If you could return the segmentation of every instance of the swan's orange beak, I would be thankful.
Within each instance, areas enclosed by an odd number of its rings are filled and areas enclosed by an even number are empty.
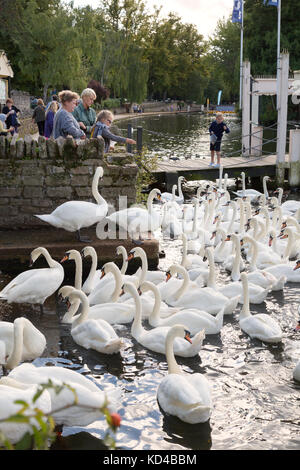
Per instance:
[[[285,234],[281,236],[280,239],[285,239],[289,237],[287,236],[289,235]]]
[[[68,260],[69,259],[68,255],[65,255],[60,262],[61,263],[62,263]]]
[[[159,194],[157,194],[156,197],[158,200],[161,200],[161,195]]]
[[[192,341],[190,337],[190,333],[187,331],[185,331],[185,335],[184,339],[185,339],[190,343],[192,344]]]
[[[219,216],[216,216],[214,219],[213,224],[215,224],[219,218]]]
[[[226,241],[231,241],[231,237],[229,234],[225,240]]]
[[[101,273],[100,280],[104,277],[106,273],[105,272],[102,268]]]
[[[243,246],[244,245],[244,241],[242,238],[240,241],[240,246]]]
[[[271,235],[269,238],[269,243],[268,244],[270,248],[272,246],[273,238]]]
[[[293,270],[295,271],[296,270],[300,268],[300,261],[299,259],[296,263],[296,265]]]
[[[129,261],[133,259],[134,258],[134,254],[132,253],[131,252],[128,256],[126,261],[128,262]]]
[[[170,272],[168,271],[166,274],[166,282],[168,282],[171,278],[172,277]]]
[[[213,234],[212,235],[210,240],[211,240],[216,237],[216,231],[215,231],[211,233]]]

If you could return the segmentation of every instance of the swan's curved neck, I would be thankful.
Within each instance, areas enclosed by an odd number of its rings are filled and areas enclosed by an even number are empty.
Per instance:
[[[215,268],[213,250],[211,249],[207,249],[206,251],[208,259],[209,265],[209,275],[207,283],[207,286],[211,288],[216,289],[217,288],[216,283]]]
[[[70,299],[75,298],[79,299],[82,305],[82,309],[81,313],[72,324],[72,329],[82,323],[86,320],[88,316],[89,306],[89,302],[87,296],[81,291],[77,290],[70,294]]]
[[[122,266],[120,271],[122,275],[125,275],[126,272],[128,267],[127,254],[126,250],[124,246],[119,246],[121,247],[118,247],[121,253],[122,257]]]
[[[174,353],[174,347],[173,347],[175,336],[174,331],[170,330],[167,335],[166,340],[166,358],[168,366],[168,373],[171,374],[182,374],[182,372],[176,361]]]
[[[240,204],[240,234],[242,235],[245,231],[245,214],[244,209],[245,207],[243,201],[241,201]]]
[[[232,237],[233,245],[235,249],[235,256],[232,271],[232,278],[235,279],[240,279],[240,256],[241,258],[240,251],[240,242],[238,237]]]
[[[92,260],[92,262],[89,274],[86,280],[86,283],[90,283],[93,280],[96,273],[97,267],[97,254],[95,250],[94,249],[90,249],[87,254],[87,255],[91,256]],[[75,282],[75,287],[77,288],[81,288],[81,286],[79,287],[76,286],[76,280]]]
[[[150,192],[147,200],[147,208],[149,213],[153,212],[152,211],[152,203],[155,197],[155,193],[154,192]]]
[[[181,287],[180,287],[175,295],[176,300],[177,300],[184,294],[188,287],[190,281],[189,280],[189,276],[186,270],[186,269],[181,266],[177,266],[177,272],[183,276],[183,281]]]
[[[258,248],[256,240],[249,236],[244,236],[244,241],[249,242],[251,245],[252,250],[251,253],[251,261],[249,267],[249,271],[252,272],[257,270],[256,262],[257,260],[258,252]]]
[[[182,182],[181,184],[181,179],[178,179],[178,193],[180,198],[183,198],[182,185],[181,187]]]
[[[235,202],[233,200],[231,203],[232,209],[233,207],[232,217],[229,225],[227,231],[227,233],[231,233],[233,230],[234,223],[236,218],[237,211],[237,207]]]
[[[268,198],[269,196],[267,188],[267,179],[265,176],[263,179],[263,189],[265,197]]]
[[[241,173],[242,179],[242,187],[243,195],[245,195],[246,186],[245,181],[245,173],[243,172]]]
[[[102,173],[102,169],[97,169],[94,176],[92,184],[92,193],[98,205],[106,204],[106,202],[104,198],[100,195],[98,188],[99,180]]]
[[[62,268],[61,264],[54,260],[49,253],[47,249],[43,248],[40,248],[40,254],[42,254],[45,258],[50,268],[55,268],[59,266]]]
[[[149,289],[153,292],[155,300],[152,312],[150,314],[149,319],[149,323],[153,326],[155,327],[159,325],[160,321],[160,313],[161,299],[161,295],[159,290],[156,285],[152,284],[151,287],[149,285]]]
[[[172,200],[175,201],[176,199],[176,193],[177,185],[173,185],[172,188]]]
[[[131,327],[131,333],[134,338],[138,340],[138,339],[145,331],[142,325],[141,319],[142,313],[141,314],[142,310],[141,300],[138,293],[136,289],[132,290],[132,292],[130,292],[133,298],[135,303],[135,307],[134,320]]]
[[[80,290],[82,286],[82,258],[79,252],[75,252],[73,255],[73,258],[75,262],[75,279],[74,284],[75,288]]]
[[[114,277],[115,281],[115,288],[113,292],[111,297],[110,302],[117,302],[119,298],[121,292],[122,286],[123,281],[121,273],[118,267],[114,264],[111,266],[106,268],[106,272],[111,272]]]
[[[197,230],[198,217],[199,203],[200,202],[196,201],[194,207],[194,217],[193,221],[192,232],[196,232]]]
[[[25,325],[24,321],[15,321],[14,324],[14,328],[13,333],[14,339],[13,348],[11,353],[7,361],[6,366],[8,369],[12,369],[16,367],[21,362],[22,358],[23,349],[24,333],[24,329]],[[17,319],[20,320],[25,320],[23,319]]]
[[[141,258],[142,266],[140,275],[139,280],[138,287],[145,281],[148,269],[148,263],[147,256],[144,250],[142,249],[137,248],[136,250],[136,254]]]
[[[243,302],[243,307],[240,313],[239,318],[242,319],[251,316],[249,302],[249,295],[248,280],[246,274],[242,275],[243,296],[244,304]]]

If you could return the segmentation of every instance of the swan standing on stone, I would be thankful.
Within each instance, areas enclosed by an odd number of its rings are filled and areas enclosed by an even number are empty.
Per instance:
[[[52,258],[47,250],[42,247],[38,247],[31,252],[30,261],[30,267],[40,255],[44,256],[50,268],[44,268],[28,270],[20,274],[11,281],[0,293],[0,299],[6,300],[9,303],[23,303],[38,304],[40,305],[41,313],[43,313],[43,305],[46,299],[54,293],[60,286],[64,278],[64,270],[61,264],[54,260]]]
[[[191,342],[189,333],[183,325],[178,324],[172,327],[169,331],[166,337],[166,355],[168,366],[168,374],[164,377],[159,386],[157,392],[157,399],[159,404],[163,411],[170,415],[178,417],[181,421],[192,424],[203,423],[209,420],[211,413],[212,405],[210,385],[205,376],[199,373],[187,374],[183,373],[175,359],[173,347],[174,341],[177,337]]]
[[[98,185],[99,181],[103,176],[103,167],[98,167],[95,172],[92,184],[92,193],[97,203],[98,204],[84,201],[69,201],[62,204],[55,209],[51,214],[43,215],[35,215],[40,219],[58,228],[62,228],[70,232],[74,232],[77,231],[79,241],[84,242],[91,241],[86,238],[81,237],[80,230],[82,228],[89,227],[99,222],[107,215],[108,207],[107,203],[103,197],[100,194],[98,190]]]

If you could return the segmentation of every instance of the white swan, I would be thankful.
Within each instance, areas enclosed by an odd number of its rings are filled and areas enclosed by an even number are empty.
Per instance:
[[[140,258],[143,266],[136,271],[135,276],[139,277],[139,285],[145,280],[152,282],[155,284],[158,284],[165,281],[165,272],[158,270],[148,270],[148,262],[146,252],[140,247],[134,247],[128,254],[127,262],[136,258]]]
[[[251,284],[256,284],[261,287],[266,289],[270,289],[274,291],[282,290],[287,280],[285,276],[278,278],[273,275],[267,271],[263,270],[257,269],[256,262],[258,254],[258,250],[257,243],[253,238],[248,235],[244,235],[241,241],[242,244],[246,243],[250,243],[252,247],[251,261],[249,266],[248,280]]]
[[[100,282],[103,285],[113,279],[113,274],[109,273],[101,280],[101,269],[97,269],[98,260],[97,259],[97,253],[95,249],[91,246],[87,246],[81,250],[81,257],[85,258],[90,256],[92,258],[92,262],[90,271],[82,287],[82,291],[88,295]],[[116,256],[122,255],[122,266],[120,270],[122,275],[125,274],[128,266],[127,257],[127,252],[124,246],[118,246],[116,250]]]
[[[299,260],[298,260],[295,265],[291,263],[287,264],[288,263],[277,264],[264,269],[264,271],[266,271],[278,278],[285,276],[288,283],[289,282],[294,282],[299,283],[300,281],[300,273],[296,272],[296,270],[300,268],[300,264]]]
[[[85,242],[87,239],[82,238],[80,232],[80,228],[88,227],[102,220],[106,216],[108,209],[107,203],[99,193],[98,188],[98,182],[103,176],[103,167],[98,167],[95,172],[92,184],[92,193],[97,203],[98,204],[84,201],[69,201],[62,204],[55,209],[51,214],[43,215],[35,215],[40,219],[56,227],[64,229],[71,232],[77,231],[79,241]]]
[[[234,192],[233,190],[233,193],[240,197],[244,197],[247,196],[251,198],[251,201],[254,201],[258,199],[262,194],[262,193],[256,190],[252,189],[246,189],[245,184],[245,173],[243,172],[241,173],[242,179],[242,190],[241,190]],[[263,179],[263,193],[267,199],[269,197],[266,182],[271,178],[268,176],[264,176]]]
[[[241,256],[240,245],[240,237],[234,233],[227,236],[226,241],[232,241],[233,251],[234,249],[234,254],[230,255],[224,262],[223,266],[224,266],[225,270],[231,272],[231,278],[234,282],[240,280],[240,271],[245,270],[245,265],[243,261]]]
[[[164,238],[168,238],[172,239],[177,238],[182,235],[182,225],[179,220],[177,216],[172,209],[172,203],[168,202],[164,204],[163,209],[163,216],[161,224],[162,233]]]
[[[118,353],[125,343],[118,336],[110,324],[104,320],[99,318],[96,320],[88,317],[89,305],[87,296],[81,291],[74,289],[69,295],[68,299],[71,304],[79,298],[82,305],[82,310],[81,314],[77,316],[76,321],[73,321],[71,330],[71,334],[75,342],[86,349],[93,349],[101,353],[110,354]]]
[[[108,303],[96,305],[89,307],[88,314],[87,318],[96,320],[101,319],[106,320],[110,325],[119,324],[127,324],[132,322],[134,318],[134,314],[135,308],[130,303],[124,302],[125,303],[111,302],[113,303]],[[74,322],[79,318],[79,315],[74,316],[74,311],[71,306],[65,314],[62,320],[62,323],[68,323],[70,324]],[[63,286],[59,291],[59,295],[65,300],[75,288],[71,286]]]
[[[184,324],[189,331],[193,335],[204,329],[206,334],[218,334],[223,326],[223,322],[224,310],[222,309],[215,317],[202,310],[192,309],[183,309],[176,313],[164,319],[160,318],[160,313],[161,297],[158,288],[152,283],[145,281],[140,287],[142,292],[152,291],[155,297],[155,302],[153,310],[149,316],[148,321],[152,327],[163,326],[173,326],[179,323]]]
[[[201,256],[197,254],[187,254],[187,238],[184,232],[182,235],[183,248],[182,246],[182,256],[181,265],[186,269],[188,270],[200,267],[206,267],[207,269],[208,263],[203,261],[203,256]]]
[[[40,247],[33,250],[30,257],[30,266],[34,263],[37,258],[42,254],[45,258],[50,268],[33,269],[25,271],[13,279],[0,293],[0,299],[6,300],[9,303],[15,302],[18,303],[40,304],[41,312],[43,312],[43,305],[46,299],[54,293],[60,286],[64,278],[64,270],[61,264],[54,260],[52,258],[47,250],[42,247]]]
[[[12,369],[17,366],[20,362],[32,360],[40,356],[43,352],[46,346],[46,338],[29,320],[23,317],[15,319],[13,323],[2,321],[0,321],[0,364],[6,367],[4,369]]]
[[[179,185],[173,185],[172,188],[172,193],[167,192],[163,192],[161,195],[162,200],[163,202],[176,201],[177,204],[183,204],[184,200],[184,197],[182,191],[182,182],[186,180],[185,179],[183,176],[179,176],[178,180],[178,184]],[[178,196],[175,195],[175,192],[177,188],[177,186],[178,186]]]
[[[33,409],[37,408],[46,414],[50,414],[51,410],[51,400],[49,392],[46,389],[36,400],[35,398],[38,391],[38,385],[32,385],[25,389],[21,387],[18,388],[2,384],[0,386],[0,432],[10,443],[15,444],[19,442],[23,438],[26,433],[33,434],[34,426],[38,431],[43,425],[33,418],[29,418],[29,423],[15,421],[4,421],[18,414],[23,407],[21,402],[25,402],[29,405],[28,409],[24,411],[24,416],[29,416],[32,412]],[[41,419],[45,422],[45,417]]]
[[[54,386],[60,386],[61,390],[58,392],[52,388],[47,389],[51,398],[51,414],[55,421],[56,425],[75,426],[86,426],[95,421],[103,417],[102,407],[108,403],[108,408],[110,412],[115,410],[116,406],[116,396],[120,394],[118,390],[111,390],[108,395],[103,391],[90,379],[76,371],[62,367],[48,367],[50,366],[37,367],[33,364],[24,363],[12,370],[7,377],[0,378],[0,389],[3,384],[16,389],[23,389],[31,387],[34,384],[47,384],[50,379]]]
[[[165,302],[172,306],[184,308],[194,308],[203,310],[210,314],[217,315],[224,307],[224,315],[231,314],[238,304],[239,296],[229,299],[222,294],[209,287],[199,288],[198,286],[190,288],[191,281],[185,268],[175,264],[169,268],[168,275],[168,279],[178,273],[183,276],[183,280],[180,280],[181,284],[180,288],[172,286],[171,287],[169,292],[164,292],[165,298]]]
[[[161,215],[153,209],[152,204],[154,198],[161,199],[161,192],[157,189],[153,189],[149,194],[147,202],[147,209],[139,207],[132,207],[115,212],[106,218],[109,222],[122,228],[134,241],[136,234],[140,240],[141,238],[141,234],[149,232],[153,232],[159,228],[161,224]]]
[[[246,333],[252,338],[257,338],[264,342],[271,343],[276,343],[281,342],[282,338],[282,331],[278,323],[269,315],[265,314],[261,314],[251,315],[250,311],[249,304],[248,281],[246,273],[242,273],[241,276],[244,292],[244,304],[242,309],[239,315],[239,324],[242,330]]]
[[[142,325],[141,320],[141,303],[139,295],[135,287],[132,283],[124,283],[124,291],[132,296],[136,305],[135,317],[131,329],[131,333],[134,339],[140,344],[148,349],[162,354],[166,354],[166,346],[165,342],[167,334],[171,327],[166,326],[154,328],[150,330],[145,330]],[[187,344],[183,339],[179,338],[174,342],[174,354],[184,357],[193,357],[197,355],[201,349],[205,334],[203,329],[192,338],[193,344]]]
[[[296,381],[300,382],[300,360],[299,360],[295,367],[293,371],[293,379]]]
[[[190,341],[188,333],[183,325],[175,325],[169,331],[166,337],[166,355],[168,366],[168,373],[162,380],[159,385],[157,392],[157,399],[160,406],[167,414],[174,416],[187,423],[193,424],[206,422],[210,418],[212,405],[210,385],[205,376],[199,373],[185,374],[182,372],[175,359],[173,349],[173,345],[174,341],[177,337],[185,340]]]

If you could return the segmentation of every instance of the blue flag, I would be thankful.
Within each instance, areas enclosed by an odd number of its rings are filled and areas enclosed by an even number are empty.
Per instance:
[[[278,7],[278,0],[264,0],[264,5],[270,6],[274,6]]]
[[[232,23],[242,23],[242,0],[234,0],[234,4],[232,16]]]

